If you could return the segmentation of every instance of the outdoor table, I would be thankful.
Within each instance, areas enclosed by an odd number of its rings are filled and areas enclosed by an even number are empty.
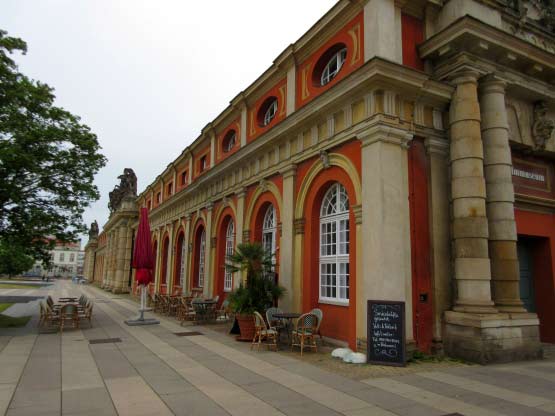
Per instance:
[[[77,297],[63,297],[58,299],[58,302],[63,303],[76,303],[78,299]]]
[[[289,340],[291,340],[291,334],[293,326],[293,319],[298,319],[301,315],[300,313],[288,312],[283,312],[281,313],[277,313],[273,314],[273,317],[276,318],[281,319],[286,321],[285,327],[287,331],[287,335]]]
[[[211,316],[215,316],[215,309],[218,301],[210,300],[206,300],[198,301],[198,300],[191,303],[195,312],[195,321],[207,321]]]

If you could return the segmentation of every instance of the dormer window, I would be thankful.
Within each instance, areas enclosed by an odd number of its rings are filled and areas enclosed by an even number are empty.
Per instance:
[[[262,127],[268,126],[276,116],[278,108],[278,101],[276,97],[272,96],[266,99],[260,107],[257,117],[258,121],[258,124]]]
[[[229,152],[234,148],[236,141],[236,131],[234,130],[230,130],[224,137],[222,145],[223,145],[223,150],[225,153]]]

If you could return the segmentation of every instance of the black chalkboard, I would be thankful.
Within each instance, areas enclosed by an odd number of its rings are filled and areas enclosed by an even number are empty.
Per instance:
[[[400,302],[386,301],[368,300],[367,305],[367,362],[374,364],[396,366],[405,366],[405,302]]]

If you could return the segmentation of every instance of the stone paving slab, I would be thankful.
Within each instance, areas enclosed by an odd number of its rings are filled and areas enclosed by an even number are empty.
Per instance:
[[[465,416],[543,416],[555,413],[555,362],[549,360],[484,367],[444,368],[437,370],[404,375],[394,372],[389,376],[358,381],[313,365],[297,355],[250,350],[249,346],[207,326],[178,325],[173,318],[161,317],[161,325],[142,328],[129,328],[122,321],[135,314],[137,306],[127,299],[111,295],[94,288],[74,285],[69,282],[56,282],[52,287],[28,294],[51,294],[54,298],[84,293],[103,301],[95,304],[92,326],[57,334],[36,334],[38,307],[27,327],[10,330],[0,336],[0,415],[172,415],[272,415],[423,416],[443,416],[450,413],[459,413]],[[89,344],[90,339],[121,338],[119,343]],[[174,332],[197,330],[204,335],[178,338]]]

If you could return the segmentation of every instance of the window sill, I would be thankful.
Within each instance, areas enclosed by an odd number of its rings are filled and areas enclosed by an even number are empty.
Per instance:
[[[337,300],[337,301],[326,299],[319,299],[318,302],[322,304],[325,304],[337,306],[348,307],[349,305],[349,301],[341,301]]]

